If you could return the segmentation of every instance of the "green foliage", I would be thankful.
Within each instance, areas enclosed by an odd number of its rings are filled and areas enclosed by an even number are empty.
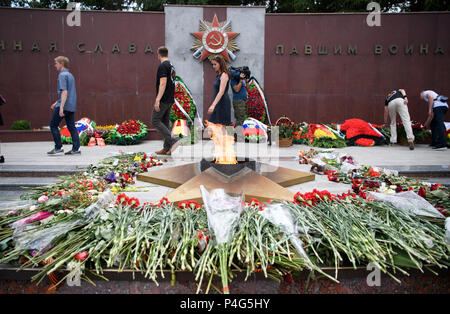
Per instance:
[[[24,120],[18,120],[14,122],[11,127],[11,130],[30,130],[31,128],[30,123],[28,121]]]
[[[324,12],[366,12],[367,4],[371,1],[365,0],[262,0],[258,0],[254,1],[248,0],[142,0],[134,1],[128,0],[80,0],[81,8],[87,10],[91,9],[96,10],[124,10],[145,11],[164,11],[164,4],[200,5],[266,6],[266,13],[290,13],[301,12],[305,13]],[[377,0],[383,12],[399,11],[404,12],[431,11],[450,11],[450,0],[415,0],[407,1],[403,0],[399,1],[391,0]],[[69,1],[63,0],[0,0],[0,6],[6,6],[59,9],[65,9]]]
[[[337,137],[336,139],[332,139],[327,137],[322,137],[320,138],[315,138],[311,146],[315,147],[326,148],[342,148],[347,146],[345,140],[341,138]]]
[[[288,139],[293,138],[294,126],[295,125],[291,122],[283,122],[285,123],[281,123],[279,127],[279,138],[286,138]]]

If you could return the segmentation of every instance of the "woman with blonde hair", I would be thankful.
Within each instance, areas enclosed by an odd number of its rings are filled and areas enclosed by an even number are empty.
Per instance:
[[[217,74],[216,80],[214,82],[214,99],[211,105],[208,110],[209,117],[208,121],[215,124],[219,124],[227,126],[231,124],[231,102],[228,93],[230,77],[230,73],[223,57],[219,55],[213,58],[211,62],[213,67]]]

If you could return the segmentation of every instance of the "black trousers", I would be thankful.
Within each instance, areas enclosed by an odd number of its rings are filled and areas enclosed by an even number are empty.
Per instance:
[[[158,113],[153,107],[151,122],[158,132],[162,134],[164,139],[164,145],[163,150],[167,152],[172,146],[176,141],[176,140],[171,137],[171,132],[169,128],[169,121],[172,104],[170,103],[166,103],[160,102],[160,110]]]
[[[432,134],[432,146],[439,147],[446,147],[446,130],[444,122],[444,117],[446,113],[448,110],[448,108],[444,106],[441,106],[433,108],[433,118],[431,122],[430,127]]]

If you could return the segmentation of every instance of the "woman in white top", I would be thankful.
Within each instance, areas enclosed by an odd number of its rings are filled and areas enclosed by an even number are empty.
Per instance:
[[[425,127],[430,127],[432,134],[432,146],[434,150],[446,150],[446,130],[444,122],[444,117],[448,109],[448,103],[438,100],[439,95],[435,92],[431,90],[421,91],[420,97],[427,102],[429,106],[428,111],[428,117],[425,123]]]

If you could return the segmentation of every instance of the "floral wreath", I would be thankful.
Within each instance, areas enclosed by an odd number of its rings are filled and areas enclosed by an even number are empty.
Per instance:
[[[111,139],[111,143],[119,145],[130,145],[137,144],[146,138],[147,134],[147,127],[142,121],[138,120],[127,120],[121,124],[115,127],[115,128],[112,132]]]
[[[247,93],[247,116],[256,119],[264,123],[267,115],[266,110],[266,103],[263,92],[255,78],[252,77],[249,83],[249,89]]]
[[[196,107],[193,99],[187,87],[183,81],[180,77],[176,77],[175,82],[175,90],[174,99],[176,103],[173,105],[170,114],[170,121],[183,120],[189,120],[185,115],[178,106],[179,104],[183,109],[189,116],[192,121],[194,121],[196,113]]]

